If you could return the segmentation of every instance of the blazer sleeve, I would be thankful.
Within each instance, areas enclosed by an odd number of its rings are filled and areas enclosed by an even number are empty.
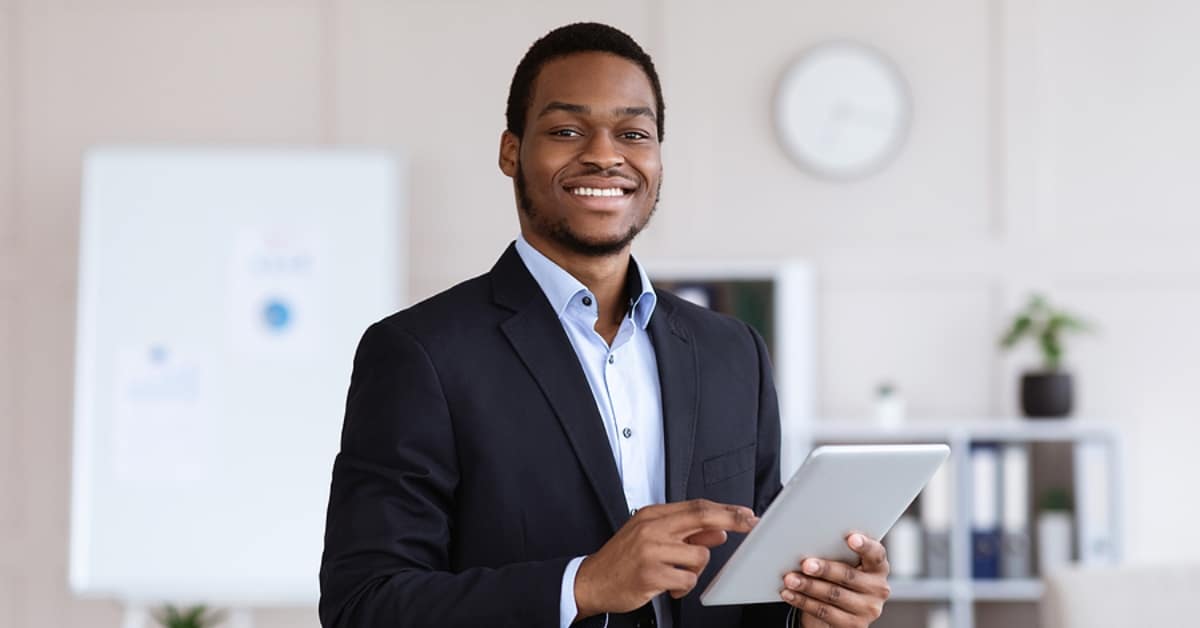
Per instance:
[[[781,490],[780,469],[781,432],[779,407],[773,379],[773,372],[765,343],[759,334],[747,324],[747,329],[753,340],[757,352],[759,379],[756,469],[754,508],[756,514],[762,514]],[[789,605],[781,601],[777,604],[766,604],[746,605],[743,610],[742,627],[747,628],[786,628],[792,619]]]
[[[472,568],[453,572],[450,553],[459,471],[451,414],[436,369],[426,350],[411,333],[386,320],[372,325],[362,338],[355,357],[341,440],[341,449],[334,462],[321,568],[319,614],[325,628],[372,626],[485,626],[493,627],[557,626],[559,622],[559,592],[564,569],[569,559],[512,564],[494,568]]]

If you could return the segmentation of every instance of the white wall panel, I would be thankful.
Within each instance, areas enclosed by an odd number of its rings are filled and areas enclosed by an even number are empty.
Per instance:
[[[552,28],[575,21],[602,20],[624,29],[648,48],[652,46],[647,3],[629,0],[599,4],[526,0],[504,3],[502,10],[493,3],[480,0],[472,2],[339,2],[335,40],[337,55],[337,140],[379,143],[404,149],[411,156],[411,251],[414,298],[449,287],[443,276],[456,281],[487,271],[518,230],[511,181],[498,170],[497,159],[509,83],[516,65],[529,46]]]
[[[312,7],[318,5],[323,0],[35,0],[44,3],[53,3],[59,6],[78,9],[97,9],[101,10],[118,9],[148,9],[174,11],[220,10],[226,12],[230,9],[251,7],[256,8],[283,8]]]
[[[1196,33],[1200,31],[1200,4],[1178,0],[1112,0],[1100,3],[1083,0],[1053,0],[1041,4],[1041,71],[1038,94],[1044,132],[1043,197],[1040,201],[1054,214],[1060,235],[1105,235],[1126,240],[1132,237],[1191,240],[1200,226],[1200,178],[1195,176],[1195,143],[1200,134],[1200,65],[1196,64]]]
[[[67,556],[68,504],[71,451],[71,426],[75,309],[74,284],[50,281],[36,285],[27,285],[23,291],[19,318],[20,358],[15,380],[18,387],[23,466],[21,470],[28,553],[39,557],[40,569],[63,569],[57,575],[64,576]]]
[[[5,0],[0,0],[0,250],[8,250],[16,244],[16,192],[15,188],[16,150],[16,93],[14,89],[16,25],[12,10],[5,6]],[[0,252],[0,263],[6,261],[7,256]]]
[[[41,627],[68,628],[67,615],[73,604],[66,593],[66,587],[60,574],[51,570],[57,568],[57,563],[31,560],[17,579],[20,585],[17,590],[26,597],[17,604],[23,608],[19,614],[17,627]]]
[[[62,628],[94,628],[100,626],[121,626],[125,608],[114,600],[83,600],[71,598],[69,602],[65,603],[66,609],[62,622]],[[66,600],[69,594],[61,588],[56,588],[57,594]],[[54,586],[60,587],[61,579],[56,579]]]
[[[1143,561],[1200,560],[1200,549],[1189,543],[1172,544],[1165,540],[1180,537],[1180,526],[1200,520],[1200,501],[1181,491],[1195,476],[1195,444],[1200,441],[1200,405],[1197,401],[1197,384],[1200,380],[1200,333],[1195,332],[1200,316],[1200,276],[1063,281],[1059,297],[1098,325],[1097,335],[1073,339],[1069,361],[1078,378],[1079,415],[1112,421],[1122,428],[1128,457],[1126,483],[1127,557]]]
[[[990,165],[992,144],[989,111],[990,36],[987,1],[933,0],[893,3],[858,0],[834,3],[758,1],[723,10],[724,3],[667,2],[667,55],[663,78],[667,91],[666,169],[661,220],[672,250],[688,254],[805,255],[812,250],[851,242],[938,241],[987,236],[992,225]],[[779,76],[803,50],[821,41],[839,38],[860,40],[880,48],[895,61],[910,84],[914,100],[914,118],[910,136],[898,159],[884,171],[860,182],[840,183],[818,180],[796,167],[779,148],[772,122],[773,98]]]
[[[24,147],[24,172],[29,174],[22,195],[28,209],[22,213],[23,227],[30,237],[31,255],[27,263],[36,263],[52,276],[71,277],[74,271],[82,153],[96,143],[229,142],[306,143],[320,139],[321,14],[317,7],[171,10],[155,9],[65,8],[59,4],[33,4],[23,13],[22,64],[19,105],[24,115],[20,145]]]
[[[18,303],[15,294],[16,286],[9,282],[0,282],[0,359],[0,539],[12,539],[21,533],[21,520],[25,512],[22,486],[23,472],[21,440],[21,423],[18,411],[16,379],[18,375],[23,354],[17,340]]]
[[[15,576],[16,569],[8,573],[0,572],[0,627],[7,628],[18,628],[25,625],[21,618],[24,613],[24,603],[23,588],[20,580]]]
[[[322,16],[315,0],[289,8],[246,8],[238,10],[213,10],[193,1],[191,10],[170,10],[152,5],[138,9],[113,7],[104,2],[92,8],[29,10],[25,60],[35,72],[26,72],[26,96],[40,104],[30,115],[30,124],[39,132],[53,131],[54,143],[111,141],[227,141],[302,142],[315,140],[319,119]],[[88,94],[85,107],[79,100],[80,94]]]
[[[993,314],[998,295],[986,282],[962,280],[901,278],[891,281],[874,277],[868,281],[824,281],[818,299],[820,311],[820,353],[818,375],[822,415],[832,418],[869,419],[876,387],[883,381],[895,382],[908,404],[909,414],[914,418],[973,418],[987,415],[992,407],[996,365],[995,340],[998,334]]]

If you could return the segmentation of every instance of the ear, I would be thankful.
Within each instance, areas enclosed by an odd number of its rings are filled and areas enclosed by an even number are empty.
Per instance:
[[[502,134],[500,139],[499,156],[499,166],[502,172],[511,178],[516,176],[519,159],[520,145],[520,139],[508,130],[505,130]]]

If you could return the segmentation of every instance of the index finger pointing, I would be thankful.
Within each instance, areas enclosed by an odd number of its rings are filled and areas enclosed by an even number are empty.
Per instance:
[[[886,572],[888,568],[887,553],[882,543],[863,534],[855,532],[850,534],[847,538],[847,545],[860,556],[862,569],[867,572]]]
[[[683,503],[680,509],[664,519],[671,534],[686,537],[704,530],[721,530],[739,532],[748,532],[758,520],[751,509],[741,506],[722,504],[705,500],[693,500]]]

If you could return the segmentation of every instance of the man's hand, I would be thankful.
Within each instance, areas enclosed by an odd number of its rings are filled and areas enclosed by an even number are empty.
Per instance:
[[[727,531],[748,532],[758,520],[750,508],[720,504],[705,499],[643,507],[599,550],[582,561],[575,580],[575,594],[579,619],[606,612],[619,613],[635,610],[663,592],[669,591],[674,598],[683,597],[694,587],[709,558],[709,548],[725,543]]]
[[[885,548],[881,543],[862,534],[852,533],[847,538],[847,545],[861,557],[860,565],[856,567],[840,562],[810,558],[802,561],[799,570],[785,575],[781,597],[802,612],[801,625],[807,628],[859,628],[867,626],[880,616],[884,604],[890,595],[890,588],[887,582],[889,567]]]

